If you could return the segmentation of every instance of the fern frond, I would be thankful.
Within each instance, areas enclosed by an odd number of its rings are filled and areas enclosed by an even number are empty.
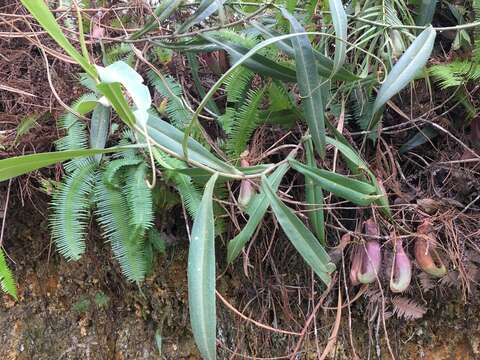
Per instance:
[[[399,318],[405,318],[406,320],[410,320],[422,318],[425,313],[426,313],[426,309],[421,305],[415,302],[414,300],[399,296],[396,296],[391,300],[394,307],[394,311]]]
[[[4,253],[2,248],[0,248],[0,287],[3,291],[11,296],[17,301],[17,291],[14,279],[11,271],[8,266],[5,258]]]
[[[166,179],[174,182],[176,189],[180,195],[182,201],[190,216],[195,219],[199,205],[200,205],[202,195],[193,182],[190,176],[175,171],[175,169],[187,168],[186,164],[180,160],[173,158],[162,152],[158,151],[157,154],[159,158],[156,159],[160,166],[165,169],[164,174]]]
[[[102,181],[98,181],[95,191],[97,204],[96,214],[103,231],[104,236],[110,241],[115,258],[119,263],[123,274],[129,281],[138,283],[144,280],[146,268],[143,245],[143,233],[141,237],[136,231],[132,232],[128,220],[129,215],[127,201],[121,191],[115,188],[109,186]]]
[[[218,121],[224,131],[228,136],[231,132],[235,121],[235,117],[242,100],[245,99],[247,93],[254,75],[254,73],[246,68],[239,67],[230,74],[225,81],[225,91],[227,95],[227,106],[224,114],[219,117]]]
[[[69,150],[86,149],[88,145],[89,140],[85,123],[73,114],[67,111],[60,119],[59,122],[59,128],[66,130],[66,135],[55,142],[58,151]],[[64,164],[64,167],[67,172],[71,172],[84,166],[88,158],[77,158],[69,161]],[[94,94],[84,94],[71,105],[73,110],[77,111],[81,103],[85,101],[94,101],[96,98]]]
[[[225,110],[225,113],[220,116],[219,116],[217,120],[220,125],[225,133],[227,135],[231,134],[232,129],[233,125],[235,122],[236,114],[237,112],[235,108],[231,107],[227,107]]]
[[[251,48],[255,46],[259,41],[255,37],[246,35],[232,30],[226,29],[221,29],[223,30],[214,31],[210,33],[211,36],[240,45],[244,47]]]
[[[350,114],[361,129],[364,130],[368,129],[372,118],[372,114],[374,99],[369,96],[362,91],[357,88],[352,93],[350,100]]]
[[[253,132],[259,124],[259,109],[265,90],[265,86],[264,88],[255,90],[250,90],[247,95],[245,102],[239,109],[238,113],[236,114],[229,139],[227,143],[227,148],[232,155],[238,157],[246,148],[248,142]]]
[[[189,214],[194,220],[197,214],[198,208],[201,201],[201,194],[198,189],[193,183],[190,177],[183,174],[179,174],[174,177],[174,181],[176,185],[176,188],[179,193],[183,203]]]
[[[286,109],[290,109],[295,107],[293,100],[285,86],[281,82],[273,81],[270,85],[268,89],[269,106],[268,110],[273,112],[277,111],[281,111]]]
[[[146,163],[142,162],[138,166],[129,168],[126,174],[125,185],[123,188],[124,195],[129,206],[129,223],[142,233],[149,229],[153,224],[153,211],[152,192],[146,183],[147,169]]]
[[[103,60],[105,65],[109,65],[117,61],[122,60],[131,65],[133,63],[134,55],[131,44],[127,43],[119,43],[121,44],[116,44],[106,49]]]
[[[155,250],[159,253],[163,254],[167,251],[166,250],[167,243],[164,237],[156,228],[152,227],[148,232],[147,235],[147,239],[152,245]]]
[[[95,92],[96,90],[96,84],[95,80],[91,78],[88,74],[84,73],[80,73],[79,76],[79,83],[83,86],[89,89],[90,91]]]
[[[148,71],[147,76],[150,83],[163,98],[167,99],[166,113],[174,126],[180,129],[184,129],[189,123],[192,116],[189,110],[185,106],[182,100],[183,91],[180,85],[169,75],[160,77],[153,71]]]
[[[67,260],[78,260],[85,251],[85,238],[91,204],[89,198],[93,185],[95,175],[94,173],[96,165],[91,162],[86,165],[69,174],[59,188],[54,192],[51,204],[52,212],[50,219],[50,224],[52,231],[52,235],[58,250]]]
[[[113,160],[109,162],[105,169],[103,173],[103,181],[111,186],[115,187],[119,187],[119,183],[118,178],[116,178],[118,171],[124,167],[130,166],[134,166],[139,164],[143,160],[137,157],[133,158],[128,157],[126,158],[122,158]]]
[[[464,60],[456,60],[447,64],[440,64],[432,65],[429,69],[430,73],[443,89],[451,87],[457,87],[468,81],[473,81],[480,78],[480,66],[470,61]]]
[[[225,91],[227,95],[227,103],[235,103],[243,99],[244,99],[246,93],[255,74],[250,70],[246,68],[242,67],[237,67],[225,80]]]

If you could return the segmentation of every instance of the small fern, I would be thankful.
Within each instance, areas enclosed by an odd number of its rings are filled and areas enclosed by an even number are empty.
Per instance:
[[[438,83],[442,89],[459,86],[469,81],[474,81],[480,79],[480,66],[475,64],[471,61],[467,60],[454,60],[453,62],[446,64],[439,64],[433,65],[429,68],[429,72]]]
[[[190,176],[175,171],[175,169],[187,168],[186,164],[180,160],[173,158],[162,152],[158,151],[156,159],[160,166],[165,169],[164,174],[166,180],[173,181],[185,207],[192,218],[195,218],[197,214],[197,210],[201,201],[201,193],[194,184]]]
[[[272,112],[295,108],[294,98],[291,96],[285,86],[281,83],[277,81],[273,81],[268,88],[269,107],[268,110]]]
[[[248,142],[253,132],[259,124],[259,109],[265,90],[265,86],[262,89],[249,91],[245,102],[239,109],[239,110],[236,114],[229,139],[227,143],[227,148],[232,155],[232,156],[239,157],[242,152],[245,151]]]
[[[404,318],[407,320],[412,320],[422,318],[425,313],[426,313],[426,309],[421,305],[415,302],[414,300],[399,296],[396,296],[391,300],[394,308],[394,313],[396,313],[399,318]]]
[[[254,73],[247,69],[242,67],[239,67],[230,74],[225,81],[225,91],[227,95],[227,107],[224,114],[219,117],[218,121],[224,131],[227,135],[231,133],[235,120],[236,113],[242,101],[245,97],[247,93],[254,75]]]
[[[367,94],[360,89],[356,88],[352,93],[350,97],[350,114],[353,118],[359,127],[363,130],[367,130],[369,127],[372,120],[372,115],[374,99],[371,95]]]
[[[240,45],[244,47],[249,48],[254,47],[259,41],[255,37],[246,35],[241,33],[226,29],[215,31],[210,33],[211,36]]]
[[[95,163],[91,162],[86,165],[69,174],[61,185],[59,189],[54,192],[51,204],[52,210],[52,214],[50,218],[50,224],[52,231],[52,235],[58,250],[67,260],[78,260],[85,251],[85,239],[89,216],[89,212],[91,205],[90,196],[93,185],[95,167]]]
[[[103,61],[105,65],[109,65],[117,61],[122,60],[129,64],[132,64],[134,59],[134,55],[131,44],[127,43],[119,43],[121,44],[116,44],[106,49],[104,53]]]
[[[189,123],[192,117],[190,111],[185,106],[182,99],[183,91],[180,85],[170,76],[163,76],[161,77],[153,71],[148,71],[147,77],[150,83],[161,96],[162,98],[167,99],[166,111],[170,120],[174,126],[180,129],[184,129]]]
[[[0,248],[0,287],[3,291],[11,296],[17,301],[17,291],[14,279],[12,273],[9,268],[6,261],[4,253],[2,248]]]

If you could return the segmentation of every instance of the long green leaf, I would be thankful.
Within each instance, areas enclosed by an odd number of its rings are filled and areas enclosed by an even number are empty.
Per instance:
[[[173,126],[157,117],[150,115],[148,122],[147,129],[149,135],[154,144],[159,145],[184,161],[185,158],[182,146],[182,142],[184,138],[184,133]],[[234,167],[224,162],[213,155],[204,147],[199,143],[190,137],[188,140],[188,148],[189,160],[194,163],[200,164],[223,173],[240,175],[242,173]]]
[[[428,60],[432,51],[436,36],[436,32],[432,26],[429,26],[415,39],[391,70],[381,87],[373,106],[373,113],[379,111],[388,100],[403,89],[409,82],[413,80],[419,71],[424,67]],[[377,124],[373,123],[368,128],[372,128]]]
[[[202,98],[204,97],[206,93],[201,81],[199,74],[199,64],[196,55],[189,51],[186,55],[189,65],[191,69],[191,74],[197,90],[199,96]],[[220,114],[221,113],[217,105],[212,98],[208,103],[208,108],[216,114]]]
[[[120,147],[116,147],[104,149],[93,149],[71,150],[57,152],[43,153],[28,155],[7,158],[7,159],[0,160],[0,182],[19,176],[38,169],[58,163],[75,158],[92,156],[98,154],[102,154],[120,151],[133,147],[131,146],[124,146]]]
[[[325,146],[326,142],[325,138],[324,107],[322,93],[322,83],[317,71],[315,59],[310,41],[306,35],[302,35],[293,38],[292,41],[295,52],[296,68],[297,81],[299,89],[305,116],[311,135],[317,151],[322,159],[325,155]],[[288,19],[292,27],[292,32],[301,33],[305,31],[295,18],[284,9],[282,9],[283,16]]]
[[[239,234],[232,239],[228,244],[227,251],[227,260],[230,265],[238,256],[246,244],[251,238],[267,211],[269,204],[266,196],[264,192],[261,192],[254,197],[247,208],[247,212],[249,218],[246,224]],[[283,177],[289,168],[289,164],[281,164],[268,178],[270,183],[275,192],[278,188]]]
[[[336,38],[335,45],[335,49],[333,73],[336,73],[343,65],[345,61],[346,57],[347,26],[347,16],[345,11],[341,0],[329,0],[329,5],[334,26]]]
[[[206,18],[211,15],[221,7],[226,0],[202,0],[198,8],[192,16],[184,22],[176,32],[177,33],[181,33],[188,29],[192,26],[202,21]]]
[[[0,287],[3,291],[11,296],[16,300],[18,300],[16,286],[13,277],[12,273],[8,267],[7,263],[5,259],[4,253],[2,248],[0,248]]]
[[[214,51],[221,50],[223,47],[209,42],[202,38],[196,38],[192,40],[173,42],[152,41],[152,43],[159,47],[164,48],[175,50],[181,52],[188,52],[197,53],[210,52]]]
[[[314,53],[317,63],[318,72],[321,76],[325,78],[329,78],[333,75],[333,80],[353,81],[360,80],[360,78],[348,70],[344,67],[342,67],[335,72],[334,69],[334,61],[324,55],[320,52],[314,49]],[[267,38],[275,38],[281,34],[268,28],[256,21],[252,21],[252,25],[258,30]],[[289,55],[294,55],[294,50],[292,46],[290,40],[286,39],[287,40],[278,41],[277,46],[282,50]]]
[[[94,110],[92,114],[90,126],[90,147],[96,149],[103,149],[105,146],[107,140],[110,122],[110,117],[111,113],[109,108],[99,103],[98,103]],[[103,155],[99,154],[94,157],[98,164],[100,161]]]
[[[96,78],[96,72],[94,66],[84,57],[77,51],[64,35],[54,17],[44,1],[45,0],[21,0],[22,3],[40,24],[49,34],[65,51],[69,55],[93,78]]]
[[[244,66],[260,74],[272,77],[272,78],[284,81],[291,82],[296,81],[296,75],[293,69],[283,66],[268,58],[259,54],[254,54],[251,58],[244,62]],[[203,35],[202,37],[222,48],[230,54],[233,62],[237,61],[239,59],[249,51],[249,49],[237,44],[222,40],[219,40],[212,36]]]
[[[149,17],[143,28],[137,31],[131,35],[130,39],[134,40],[140,38],[144,35],[156,28],[160,22],[168,18],[185,0],[163,0],[157,7],[154,12],[153,15]]]
[[[363,206],[369,205],[379,198],[378,195],[369,195],[376,192],[376,188],[368,183],[354,179],[338,174],[324,170],[312,168],[293,160],[289,160],[291,167],[304,175],[311,177],[313,181],[319,185],[324,189],[333,193],[340,197],[358,205]]]
[[[419,5],[418,4],[417,16],[415,17],[415,21],[416,25],[421,26],[423,26],[431,24],[436,9],[437,1],[438,0],[422,0],[418,1]]]
[[[190,318],[193,332],[196,343],[203,358],[209,360],[216,359],[216,309],[215,286],[215,251],[214,240],[215,234],[213,208],[213,191],[218,175],[216,172],[207,183],[199,208],[198,214],[193,223],[191,241],[189,250],[188,265],[188,281]]]
[[[291,209],[286,206],[278,197],[272,188],[267,178],[263,176],[261,186],[269,201],[272,209],[281,227],[291,242],[307,263],[314,271],[321,280],[328,286],[331,281],[330,273],[335,272],[335,265],[331,262],[329,256],[322,245],[318,241],[312,233],[294,213]]]
[[[380,197],[374,202],[381,207],[381,211],[387,216],[391,216],[391,210],[389,204],[388,197],[379,181],[371,171],[366,163],[354,149],[347,143],[343,141],[343,134],[339,142],[339,140],[327,137],[327,143],[331,144],[337,148],[340,152],[347,163],[350,169],[354,174],[358,174],[367,173],[371,184],[376,188],[376,194]]]
[[[330,137],[326,137],[326,143],[334,146],[338,149],[345,159],[349,161],[351,166],[352,164],[354,168],[349,167],[351,171],[352,171],[356,174],[360,172],[360,171],[364,171],[368,172],[370,171],[367,164],[353,148],[349,145],[347,145],[343,142],[336,139]]]
[[[308,218],[315,234],[322,244],[325,245],[325,235],[324,212],[322,207],[324,204],[324,200],[322,188],[309,177],[305,175],[305,194],[306,202],[309,204],[308,209]],[[311,139],[309,139],[305,142],[306,164],[313,168],[317,168],[316,162],[314,156],[313,145]]]

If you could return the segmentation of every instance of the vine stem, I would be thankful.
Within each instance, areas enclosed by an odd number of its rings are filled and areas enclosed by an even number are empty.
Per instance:
[[[346,15],[350,18],[357,21],[372,25],[389,29],[409,29],[424,30],[429,26],[404,25],[392,25],[370,20],[360,17],[353,15]],[[454,26],[446,27],[433,27],[434,30],[439,32],[456,30],[455,31],[472,28],[480,26],[480,22],[474,22]]]
[[[6,223],[7,211],[9,203],[10,192],[11,188],[12,179],[10,179],[8,185],[6,196],[5,205],[3,212],[2,225],[0,233],[0,247],[2,247],[4,234],[5,227]]]

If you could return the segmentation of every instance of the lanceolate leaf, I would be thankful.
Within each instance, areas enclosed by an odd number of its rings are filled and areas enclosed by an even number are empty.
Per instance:
[[[201,81],[199,74],[199,63],[195,54],[191,52],[187,52],[186,56],[191,69],[191,74],[197,90],[199,96],[202,98],[204,97],[206,93]],[[208,104],[209,109],[216,114],[220,114],[221,113],[217,105],[213,99],[211,99]],[[168,103],[167,106],[168,108]]]
[[[108,135],[109,126],[110,122],[110,108],[98,103],[94,110],[92,114],[90,126],[90,147],[97,149],[104,149]],[[95,156],[95,161],[100,162],[102,155],[100,154]]]
[[[76,50],[64,35],[54,17],[47,6],[44,0],[21,0],[23,4],[27,9],[56,42],[93,78],[96,78],[96,72],[94,66]]]
[[[173,126],[157,117],[150,115],[147,127],[148,134],[155,145],[162,147],[171,154],[176,156],[181,159],[184,159],[184,154],[182,146],[182,142],[184,138],[184,133]],[[199,143],[190,137],[187,144],[188,146],[188,155],[189,161],[205,166],[223,173],[240,175],[242,173],[234,167],[218,159]]]
[[[324,200],[322,188],[309,177],[305,175],[305,194],[306,202],[309,204],[308,209],[308,218],[315,234],[322,244],[325,245],[325,236],[324,213],[323,208]],[[313,145],[311,139],[308,139],[305,143],[305,149],[307,165],[313,168],[317,168],[316,162],[314,156]]]
[[[339,140],[327,137],[327,143],[333,145],[339,150],[352,172],[359,175],[363,173],[367,174],[371,184],[376,188],[376,194],[380,197],[374,202],[380,206],[382,210],[387,216],[391,216],[391,211],[389,206],[388,197],[383,187],[373,173],[369,169],[367,164],[360,156],[345,140],[340,133]]]
[[[299,88],[306,120],[314,143],[317,151],[322,159],[325,155],[325,135],[324,112],[324,107],[322,95],[322,82],[318,74],[315,59],[310,41],[306,35],[293,37],[292,41],[295,52],[297,82]],[[300,33],[305,31],[295,18],[283,9],[281,13],[290,21],[292,28],[292,32]]]
[[[160,22],[166,19],[182,4],[184,0],[163,0],[156,8],[153,15],[149,17],[143,28],[139,30],[132,34],[131,39],[138,39],[158,27]]]
[[[424,26],[430,24],[431,24],[435,11],[437,3],[437,0],[423,0],[419,2],[417,13],[417,17],[416,15],[415,20],[416,25],[420,26]]]
[[[215,272],[215,253],[214,240],[215,234],[213,208],[213,191],[218,175],[216,172],[207,183],[199,208],[198,214],[193,223],[188,261],[188,273],[189,307],[191,323],[194,336],[196,343],[203,358],[209,360],[216,359],[216,329]]]
[[[379,111],[388,100],[403,89],[409,82],[413,80],[419,71],[425,66],[432,51],[436,35],[436,31],[430,25],[416,38],[394,66],[382,85],[373,106],[373,113]],[[374,123],[369,126],[370,129],[376,125]]]
[[[271,207],[281,227],[291,242],[307,263],[325,284],[329,285],[331,281],[330,275],[335,269],[335,265],[331,262],[328,254],[312,233],[294,213],[291,209],[286,206],[278,197],[272,188],[267,178],[263,175],[262,180],[262,191],[266,194]]]
[[[14,279],[5,259],[5,256],[2,248],[0,248],[0,287],[3,291],[11,296],[17,301],[17,292],[15,283]]]
[[[197,10],[190,18],[185,21],[175,33],[181,33],[188,29],[192,26],[202,21],[219,9],[223,4],[226,0],[202,0]]]
[[[292,82],[296,80],[296,76],[294,70],[279,64],[259,54],[255,54],[242,65],[256,72],[263,75],[269,76],[276,79],[284,81]],[[248,52],[250,49],[245,48],[242,46],[223,40],[218,40],[211,36],[202,35],[202,37],[227,51],[231,57],[233,62],[235,62]]]
[[[223,49],[218,45],[208,42],[202,38],[195,38],[194,40],[180,41],[176,42],[172,42],[152,41],[152,43],[159,47],[176,50],[180,52],[190,52],[197,53],[206,52],[210,52]]]
[[[342,67],[345,61],[346,55],[347,26],[347,16],[345,11],[341,0],[329,0],[329,5],[334,26],[335,34],[337,38],[335,43],[334,67],[332,72],[335,73]]]
[[[120,151],[125,150],[133,146],[123,146],[121,147],[116,147],[105,149],[98,149],[72,150],[56,152],[34,154],[7,158],[7,159],[0,160],[0,182],[48,166],[78,157],[86,157],[95,155]]]
[[[256,229],[262,220],[268,208],[269,204],[265,193],[261,192],[254,197],[247,208],[247,213],[249,216],[247,223],[237,236],[236,236],[228,243],[227,254],[227,259],[228,263],[232,263],[240,253],[247,242],[250,240]],[[289,168],[289,164],[282,164],[268,177],[270,184],[275,192],[278,188],[283,177]]]
[[[324,55],[320,52],[314,49],[314,55],[316,59],[318,67],[318,71],[321,76],[325,78],[329,78],[333,75],[333,80],[353,81],[361,79],[343,67],[342,67],[335,72],[334,69],[334,61]],[[279,36],[280,34],[268,28],[257,22],[253,21],[252,25],[258,30],[267,38],[273,38]],[[290,55],[294,55],[294,50],[289,39],[279,41],[276,45],[286,53]]]
[[[335,146],[342,155],[349,163],[349,167],[352,172],[356,174],[360,173],[362,171],[368,172],[370,171],[367,164],[365,162],[360,156],[350,145],[336,139],[330,137],[326,137],[326,143]]]
[[[328,171],[309,167],[294,160],[289,160],[291,167],[304,175],[311,177],[313,181],[319,185],[324,189],[333,193],[342,198],[361,206],[365,206],[369,205],[379,198],[377,195],[369,195],[376,192],[375,187],[368,183],[354,179]]]

